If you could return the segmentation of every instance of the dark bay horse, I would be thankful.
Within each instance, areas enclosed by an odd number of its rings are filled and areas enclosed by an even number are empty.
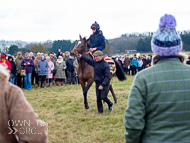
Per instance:
[[[80,59],[78,60],[79,66],[77,70],[77,72],[79,79],[79,81],[81,85],[82,86],[84,99],[85,109],[87,109],[89,108],[87,100],[87,93],[92,84],[93,84],[94,80],[94,68],[88,64],[82,59]],[[75,54],[81,54],[86,57],[90,59],[92,59],[92,57],[89,53],[87,48],[89,45],[88,43],[89,39],[83,38],[83,40],[81,36],[79,36],[80,40],[76,42],[76,43],[73,50],[71,51],[71,55]],[[117,62],[116,63],[116,74],[118,74],[118,76],[117,76],[120,81],[126,80],[126,77],[123,71],[123,70]],[[117,103],[117,99],[114,92],[111,84],[110,83],[109,89],[111,92],[115,103]],[[112,79],[113,75],[111,72],[110,80]]]

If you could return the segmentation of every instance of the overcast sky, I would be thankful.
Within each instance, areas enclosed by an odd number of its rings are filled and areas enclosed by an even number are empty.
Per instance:
[[[68,39],[73,40],[77,40],[79,33],[84,37],[85,36],[88,38],[92,32],[90,28],[91,24],[96,21],[100,24],[100,28],[103,32],[106,39],[110,39],[118,37],[122,34],[134,32],[143,32],[156,31],[158,28],[160,17],[164,15],[165,13],[174,15],[176,19],[177,23],[177,30],[185,30],[190,29],[190,0],[92,0],[24,0],[0,0],[0,39],[9,40],[36,41],[57,40]]]

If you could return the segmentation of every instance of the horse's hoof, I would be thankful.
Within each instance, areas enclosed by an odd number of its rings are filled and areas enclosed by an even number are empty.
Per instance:
[[[89,109],[89,108],[88,104],[86,107],[85,105],[85,109]]]

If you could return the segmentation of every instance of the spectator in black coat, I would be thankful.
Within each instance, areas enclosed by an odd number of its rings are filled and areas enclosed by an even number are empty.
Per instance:
[[[153,56],[149,55],[147,60],[150,68],[151,65],[152,57]]]
[[[68,83],[71,84],[71,81],[74,85],[75,83],[75,79],[74,72],[74,68],[73,64],[75,60],[74,61],[74,57],[73,59],[70,55],[69,57],[66,61],[66,67],[68,68],[66,68],[68,79]]]
[[[32,69],[31,82],[32,85],[34,85],[34,78],[36,77],[35,72],[36,74],[35,69],[35,64]],[[29,55],[30,59],[32,59],[34,62],[35,58],[34,55],[31,51]]]
[[[15,62],[14,62],[12,57],[10,56],[9,55],[8,60],[11,64],[10,75],[10,80],[9,80],[13,85],[15,83],[16,73],[16,67]]]
[[[59,56],[62,56],[61,47],[58,48],[57,58],[57,60]]]
[[[143,61],[142,59],[143,63],[143,68],[144,70],[147,66],[148,62],[145,55],[143,57]]]

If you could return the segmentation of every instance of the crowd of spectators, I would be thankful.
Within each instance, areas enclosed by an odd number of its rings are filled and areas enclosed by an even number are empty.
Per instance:
[[[0,62],[1,65],[5,66],[10,73],[10,77],[9,81],[13,84],[17,85],[21,88],[27,89],[31,89],[31,85],[37,84],[39,89],[40,88],[42,87],[46,88],[48,86],[53,87],[51,86],[55,84],[57,87],[60,83],[62,87],[65,84],[75,84],[79,82],[76,78],[76,68],[75,64],[78,64],[76,59],[70,55],[69,51],[63,52],[59,49],[59,51],[57,55],[55,53],[51,53],[50,55],[38,52],[37,54],[31,52],[27,53],[23,56],[21,52],[18,52],[16,58],[13,57],[15,56],[9,56],[3,53],[1,53],[1,57]],[[22,75],[23,69],[25,72],[24,76]]]
[[[151,64],[152,56],[150,55],[147,56],[143,55],[141,57],[141,55],[137,57],[136,54],[132,55],[126,55],[128,54],[124,55],[124,57],[116,55],[117,56],[113,58],[112,56],[109,57],[116,61],[120,63],[119,64],[123,67],[123,69],[126,73],[128,75],[132,75],[132,76],[136,75],[137,71],[139,72],[144,69],[146,69],[146,68],[151,66]]]

